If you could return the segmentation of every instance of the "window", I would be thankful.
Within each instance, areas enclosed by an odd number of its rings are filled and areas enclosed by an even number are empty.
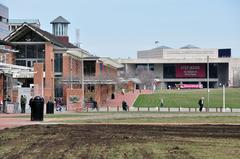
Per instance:
[[[149,69],[150,71],[154,71],[154,64],[149,64]]]
[[[26,52],[25,48],[26,50],[25,45],[18,45],[17,47],[16,45],[16,50],[20,51],[17,53],[16,54],[16,58],[26,58]]]
[[[96,67],[96,62],[94,61],[84,61],[84,75],[93,76],[95,76],[95,72],[96,70],[95,65]],[[100,65],[100,69],[102,73],[104,70],[104,66],[101,62]]]
[[[16,60],[16,65],[25,66],[26,66],[26,61],[24,60]]]
[[[63,95],[63,86],[61,82],[62,78],[55,78],[55,83],[54,81],[55,85],[55,97],[62,97]]]
[[[55,72],[62,72],[62,54],[60,53],[55,53],[54,58],[54,68]]]
[[[38,54],[37,57],[40,58],[45,58],[45,46],[43,45],[38,45],[38,49],[37,47],[38,51],[37,50]]]
[[[163,77],[166,78],[174,78],[176,77],[175,73],[176,75],[175,71],[176,73],[175,68],[176,70],[175,64],[165,64],[163,70]]]
[[[27,45],[27,58],[36,58],[37,56],[37,54],[36,45]]]

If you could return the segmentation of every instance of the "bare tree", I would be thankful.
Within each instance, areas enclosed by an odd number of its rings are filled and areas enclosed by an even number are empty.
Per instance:
[[[154,81],[154,76],[155,78],[154,72],[147,69],[143,67],[138,67],[136,70],[136,74],[137,78],[141,81],[142,85],[148,88],[151,88]]]

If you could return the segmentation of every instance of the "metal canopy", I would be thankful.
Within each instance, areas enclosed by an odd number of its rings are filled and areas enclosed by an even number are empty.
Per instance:
[[[0,72],[5,74],[9,74],[13,76],[15,78],[33,78],[34,72],[33,73],[33,68],[21,66],[11,64],[1,63],[0,64]]]

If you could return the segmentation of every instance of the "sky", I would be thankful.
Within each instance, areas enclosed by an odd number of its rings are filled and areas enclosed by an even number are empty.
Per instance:
[[[9,19],[39,19],[41,24],[41,29],[52,32],[52,30],[50,22],[60,15],[71,22],[68,32],[71,43],[76,43],[76,30],[80,29],[80,37],[81,47],[87,50],[91,53],[98,56],[106,56],[114,58],[136,58],[137,51],[151,49],[155,47],[164,45],[174,48],[179,48],[188,44],[192,44],[201,48],[232,48],[232,57],[240,57],[240,0],[66,0],[0,0],[0,2],[9,8]],[[155,41],[160,41],[156,45]]]

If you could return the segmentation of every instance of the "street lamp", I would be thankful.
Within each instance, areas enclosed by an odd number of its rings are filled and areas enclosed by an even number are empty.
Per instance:
[[[225,85],[224,83],[222,89],[223,87],[223,112],[225,112],[226,111],[225,106]]]
[[[209,86],[209,56],[207,56],[207,99],[208,97],[207,106],[207,110],[209,107],[209,100],[210,96],[209,98],[210,94],[209,96],[210,91]]]

